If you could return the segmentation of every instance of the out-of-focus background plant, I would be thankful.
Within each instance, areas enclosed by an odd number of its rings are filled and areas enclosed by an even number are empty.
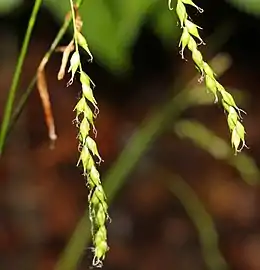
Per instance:
[[[258,164],[260,160],[259,93],[259,47],[257,41],[260,31],[259,21],[260,1],[218,0],[195,2],[206,10],[202,15],[191,9],[190,13],[195,23],[203,27],[202,35],[208,46],[200,46],[206,58],[214,67],[220,80],[235,97],[241,107],[248,112],[243,121],[247,131],[247,141],[250,148],[235,156],[230,147],[228,130],[221,106],[213,106],[213,98],[198,82],[198,75],[187,52],[187,62],[182,60],[179,54],[178,43],[180,32],[175,13],[168,10],[167,1],[151,0],[85,0],[79,10],[84,24],[82,30],[87,39],[95,60],[89,65],[87,56],[83,54],[84,68],[96,83],[95,94],[101,112],[97,120],[98,142],[101,154],[105,161],[101,167],[104,184],[110,206],[110,215],[113,221],[107,225],[110,249],[104,264],[104,269],[193,269],[235,269],[260,270],[259,254],[260,250],[259,173]],[[77,153],[76,129],[71,122],[74,118],[73,108],[79,95],[80,84],[66,89],[66,82],[56,81],[61,55],[55,51],[49,61],[46,71],[58,136],[55,148],[50,149],[38,92],[33,90],[10,134],[0,164],[0,269],[58,269],[62,270],[85,269],[91,265],[92,257],[87,209],[87,190],[80,172],[76,167]],[[0,0],[0,29],[1,33],[0,54],[0,113],[1,119],[7,94],[34,0]],[[36,71],[40,61],[52,42],[69,10],[69,0],[44,0],[39,14],[24,66],[15,105],[19,102]],[[61,42],[65,46],[71,39],[72,31],[67,31]]]

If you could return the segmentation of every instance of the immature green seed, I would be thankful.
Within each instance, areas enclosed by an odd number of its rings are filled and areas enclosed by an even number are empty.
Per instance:
[[[95,164],[94,160],[90,154],[90,157],[87,164],[86,165],[87,171],[90,172],[91,168],[95,166]]]
[[[106,237],[106,231],[102,225],[96,233],[95,236],[95,241],[97,244],[101,242],[105,239],[106,239],[107,235]],[[102,222],[99,224],[104,224],[104,222]]]
[[[232,130],[237,126],[238,122],[238,115],[236,111],[233,107],[230,107],[229,109],[228,118],[227,116],[228,124],[229,128]]]
[[[94,206],[99,204],[101,200],[99,198],[95,193],[95,190],[90,198],[91,205],[92,203],[93,205]],[[89,182],[93,183],[90,185],[95,186],[93,182],[91,181]]]
[[[106,213],[104,211],[103,207],[98,206],[102,209],[99,209],[97,213],[96,218],[98,224],[105,224],[106,220]]]
[[[242,123],[238,121],[236,126],[237,132],[241,140],[244,142],[245,132],[244,126],[241,124]]]
[[[82,120],[81,124],[80,125],[80,132],[79,130],[81,137],[81,139],[83,143],[83,145],[88,135],[90,130],[90,126],[88,121],[87,118],[84,117]]]
[[[187,28],[185,27],[184,26],[183,31],[180,41],[179,46],[181,46],[182,47],[181,52],[182,57],[184,60],[184,50],[185,48],[188,44],[190,39],[190,35]]]
[[[180,21],[181,26],[183,29],[184,23],[185,22],[187,18],[187,14],[186,9],[184,5],[181,1],[178,1],[177,3],[176,12]]]
[[[93,95],[93,92],[89,85],[83,84],[82,85],[82,90],[85,97],[87,99],[96,107],[97,102],[96,101]]]
[[[215,102],[219,101],[218,100],[217,92],[217,88],[215,78],[214,80],[211,76],[210,77],[207,73],[205,77],[205,82],[208,89],[214,94],[215,98]]]
[[[231,94],[224,90],[223,92],[223,90],[221,91],[220,92],[222,96],[224,101],[229,105],[235,108],[237,107],[235,102]]]
[[[81,71],[80,75],[80,79],[81,83],[86,85],[90,86],[90,79],[88,75],[83,71]]]
[[[198,27],[200,30],[201,28],[196,25],[192,22],[188,20],[185,21],[185,25],[187,28],[189,33],[193,35],[195,37],[199,39],[202,44],[203,42],[203,41],[200,36],[198,31]]]
[[[241,141],[238,133],[236,129],[233,129],[231,139],[232,144],[234,147],[237,153],[240,144],[240,140]]]
[[[90,61],[94,60],[93,59],[93,57],[90,51],[86,40],[84,36],[79,32],[77,32],[76,37],[78,41],[78,44],[88,53],[90,57]]]
[[[222,99],[221,101],[223,106],[225,110],[225,111],[229,113],[230,109],[231,108],[233,108],[225,102],[223,98]]]
[[[188,47],[191,52],[195,50],[196,48],[197,50],[197,44],[193,37],[191,36],[190,36],[188,44]]]
[[[107,253],[108,247],[106,241],[100,241],[97,245],[97,247],[95,249],[95,255],[99,262],[100,258],[101,259],[103,260],[105,257],[106,251]]]
[[[192,57],[194,61],[199,68],[201,72],[202,74],[203,72],[203,59],[202,55],[199,50],[195,49],[192,52]]]
[[[75,51],[72,56],[70,60],[70,66],[68,71],[71,72],[72,76],[71,74],[71,82],[73,81],[75,74],[80,64],[80,58],[79,53]]]
[[[100,176],[98,171],[95,166],[92,166],[91,171],[90,169],[89,175],[91,179],[97,186],[100,185]]]
[[[81,150],[80,159],[78,160],[82,162],[84,174],[86,173],[87,169],[87,165],[91,156],[87,147],[85,146],[83,146]]]
[[[99,184],[96,188],[94,192],[93,193],[92,200],[93,198],[92,203],[95,205],[99,205],[97,204],[101,202],[103,210],[106,214],[107,210],[107,206],[105,202],[106,202],[106,199],[104,191],[101,185]],[[98,202],[95,201],[98,200]]]
[[[75,107],[74,110],[75,111],[76,109],[77,117],[82,113],[86,111],[86,105],[87,107],[86,101],[84,97],[82,97],[78,102]]]
[[[207,76],[211,77],[212,79],[216,81],[215,77],[214,72],[210,66],[205,62],[203,62],[203,65],[204,73],[208,75]]]
[[[94,156],[98,157],[99,161],[102,161],[102,159],[98,152],[96,143],[95,142],[91,137],[89,137],[86,139],[86,143],[88,147]]]
[[[94,126],[94,118],[93,120],[94,116],[93,113],[87,104],[85,103],[86,105],[84,109],[84,115],[90,123],[92,126],[93,128]]]

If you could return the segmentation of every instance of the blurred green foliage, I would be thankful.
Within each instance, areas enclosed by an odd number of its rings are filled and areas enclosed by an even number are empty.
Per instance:
[[[175,13],[170,11],[167,6],[167,1],[155,0],[133,0],[129,1],[115,0],[85,0],[80,9],[80,14],[83,21],[83,27],[82,32],[87,38],[91,51],[94,55],[96,61],[108,68],[112,71],[118,73],[125,73],[131,66],[131,50],[139,34],[140,30],[144,23],[148,22],[155,32],[165,45],[174,46],[179,34],[179,27],[177,27],[177,21]],[[56,17],[58,22],[62,23],[66,15],[70,9],[70,5],[68,0],[44,0],[45,7]],[[0,14],[6,14],[10,12],[21,4],[24,0],[0,0]]]
[[[180,30],[177,26],[177,21],[175,13],[170,11],[167,7],[167,1],[155,0],[133,0],[129,1],[115,0],[85,0],[80,10],[80,13],[84,23],[83,28],[83,34],[87,37],[91,51],[93,52],[96,61],[117,73],[123,73],[131,67],[131,49],[135,42],[142,26],[145,22],[149,22],[155,32],[165,45],[175,46]],[[61,22],[69,10],[69,0],[44,0],[45,7]],[[231,4],[240,9],[251,14],[260,15],[260,0],[226,0]],[[0,0],[0,14],[5,14],[16,8],[21,4],[22,0]]]
[[[158,0],[133,0],[129,1],[115,0],[85,0],[80,9],[80,14],[83,21],[83,33],[87,38],[90,49],[94,55],[96,61],[105,66],[114,72],[118,73],[122,73],[128,70],[131,66],[130,55],[131,57],[131,49],[135,42],[142,26],[146,22],[150,22],[155,31],[165,44],[175,45],[174,41],[179,32],[175,13],[168,10],[166,2]],[[64,20],[65,15],[69,10],[69,0],[45,0],[45,5],[60,21]]]
[[[251,14],[259,16],[260,14],[260,0],[226,0],[231,3],[235,6],[241,10]]]
[[[17,8],[22,2],[22,0],[0,0],[0,15],[9,13],[10,12],[15,8]]]

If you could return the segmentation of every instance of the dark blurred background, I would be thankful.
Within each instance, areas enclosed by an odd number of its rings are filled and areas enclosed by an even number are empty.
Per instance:
[[[104,269],[141,270],[200,270],[209,269],[260,270],[260,210],[259,173],[257,165],[260,161],[259,54],[260,20],[260,1],[248,1],[200,0],[195,2],[205,10],[202,15],[192,8],[187,8],[194,22],[202,27],[201,35],[208,45],[200,47],[208,61],[222,51],[232,61],[229,69],[224,68],[220,80],[237,98],[239,104],[247,113],[244,118],[248,148],[235,157],[230,147],[229,132],[222,107],[212,102],[207,106],[196,106],[180,112],[177,100],[171,110],[164,109],[197,73],[187,50],[185,54],[188,61],[181,60],[178,45],[180,30],[174,12],[169,12],[166,0],[86,0],[80,10],[84,24],[83,30],[95,59],[92,64],[88,63],[88,56],[82,53],[84,68],[96,85],[94,92],[101,111],[96,121],[97,141],[104,161],[100,169],[111,202],[109,210],[112,221],[108,226],[108,237],[110,248],[104,264]],[[80,86],[78,82],[67,88],[68,75],[63,81],[56,80],[62,54],[54,53],[47,65],[46,74],[58,136],[55,148],[51,150],[39,94],[35,88],[8,139],[5,151],[0,161],[0,270],[90,269],[92,260],[91,243],[88,238],[88,223],[83,231],[76,231],[86,242],[84,249],[69,249],[70,258],[80,257],[75,267],[57,266],[57,262],[67,256],[62,253],[82,216],[86,218],[88,193],[80,168],[75,167],[78,157],[77,144],[77,131],[72,122],[75,117],[73,110],[80,93]],[[13,73],[34,1],[20,1],[0,0],[0,120],[2,115]],[[46,0],[40,11],[23,68],[17,99],[22,95],[36,71],[41,59],[57,33],[69,8],[69,0]],[[67,45],[71,38],[71,32],[67,31],[60,45]],[[201,133],[191,121],[197,121],[207,129]],[[157,123],[156,134],[151,134],[152,127],[146,127],[150,123]],[[197,89],[197,80],[190,90],[206,92],[205,88]],[[155,119],[161,111],[159,122]],[[186,138],[192,136],[198,140]]]

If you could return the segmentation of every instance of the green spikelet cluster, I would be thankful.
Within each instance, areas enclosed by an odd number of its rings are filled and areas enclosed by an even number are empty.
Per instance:
[[[100,179],[100,175],[96,167],[96,163],[100,163],[102,160],[98,151],[95,140],[90,137],[90,131],[92,130],[95,135],[96,131],[94,124],[94,120],[98,113],[97,103],[93,95],[92,87],[95,86],[88,76],[82,69],[79,51],[79,46],[83,48],[90,56],[92,61],[92,56],[90,52],[85,38],[80,31],[82,24],[80,17],[75,12],[72,0],[70,0],[71,4],[71,10],[73,19],[74,31],[74,42],[75,50],[70,59],[70,63],[69,72],[71,72],[71,78],[68,84],[71,84],[77,71],[80,73],[80,80],[82,88],[82,95],[75,107],[76,117],[75,121],[79,131],[78,137],[79,141],[79,148],[80,156],[77,165],[82,165],[84,174],[86,178],[89,191],[89,213],[91,224],[92,238],[94,246],[93,249],[94,252],[93,265],[98,267],[102,266],[102,262],[108,249],[107,238],[106,222],[109,217],[107,212],[108,208],[106,197]],[[94,110],[91,109],[92,106]]]
[[[80,156],[77,165],[82,165],[84,174],[87,180],[87,185],[90,191],[88,199],[89,201],[89,213],[91,224],[92,236],[94,247],[94,253],[93,266],[101,266],[107,250],[108,250],[107,239],[106,223],[108,216],[107,212],[108,208],[105,194],[100,181],[100,175],[96,167],[94,157],[98,162],[102,161],[95,142],[89,135],[91,126],[95,134],[95,129],[93,121],[96,116],[97,111],[93,113],[88,104],[89,101],[97,110],[95,98],[94,99],[90,85],[90,78],[81,70],[80,79],[82,86],[82,96],[76,105],[74,110],[76,111],[76,117],[75,121],[79,128],[79,132],[78,136],[79,140],[79,146]]]
[[[182,32],[179,45],[181,48],[181,53],[183,59],[184,57],[184,51],[186,47],[191,51],[193,61],[201,74],[201,81],[204,80],[206,85],[207,89],[213,93],[215,97],[215,102],[217,102],[220,95],[221,101],[225,111],[227,112],[227,120],[228,124],[231,134],[231,143],[236,153],[242,150],[246,146],[245,141],[245,130],[242,121],[241,112],[244,112],[238,108],[231,94],[227,92],[223,86],[218,82],[212,69],[204,60],[202,55],[198,48],[199,44],[204,44],[199,34],[198,29],[202,29],[192,22],[188,17],[185,5],[190,5],[194,7],[201,13],[204,11],[196,5],[192,0],[177,0],[176,11],[177,15],[179,19]],[[168,0],[169,10],[174,10],[171,6],[171,0]]]

